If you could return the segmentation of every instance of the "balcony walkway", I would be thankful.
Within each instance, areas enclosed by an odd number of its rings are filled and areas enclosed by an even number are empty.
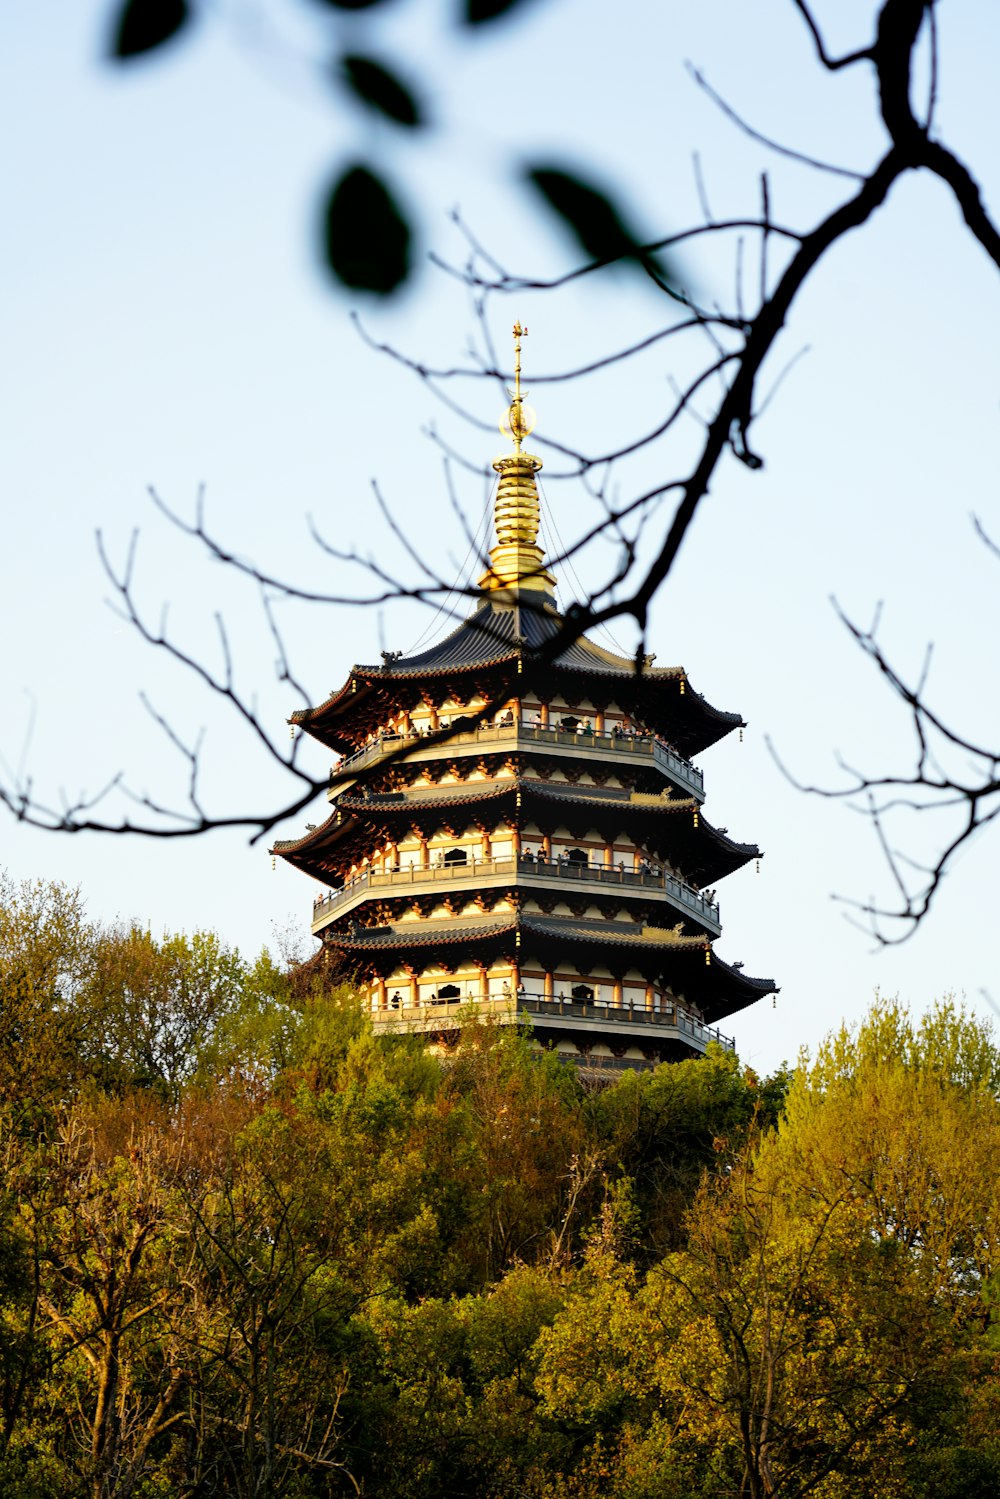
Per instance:
[[[377,740],[339,763],[331,772],[331,783],[339,784],[393,754],[405,760],[411,758],[409,747],[401,756],[401,748],[412,746],[422,760],[449,758],[458,750],[474,747],[507,746],[519,750],[545,745],[559,753],[607,764],[638,758],[653,763],[681,787],[700,800],[704,799],[703,774],[697,767],[655,737],[624,733],[620,735],[589,733],[559,728],[522,724],[495,725],[453,734],[437,743],[427,744],[424,735],[381,735]]]
[[[658,1010],[630,1004],[617,1005],[563,998],[548,999],[535,993],[521,993],[515,1003],[509,994],[478,1000],[462,999],[434,1000],[424,1005],[374,1010],[370,1013],[376,1031],[424,1032],[459,1029],[462,1017],[495,1019],[506,1025],[526,1020],[550,1032],[578,1032],[582,1029],[595,1040],[635,1039],[660,1044],[673,1039],[703,1053],[712,1041],[733,1052],[736,1043],[716,1028],[704,1024],[677,1006],[668,1005]]]
[[[681,915],[691,915],[717,935],[721,932],[719,905],[700,896],[682,881],[665,873],[637,872],[572,861],[540,863],[536,860],[509,858],[427,866],[413,865],[386,872],[368,870],[346,886],[313,904],[312,932],[316,935],[334,916],[344,914],[372,892],[379,891],[391,896],[427,894],[444,887],[467,884],[471,891],[499,886],[514,879],[519,887],[545,889],[567,885],[582,885],[605,891],[611,886],[631,894],[662,893]]]

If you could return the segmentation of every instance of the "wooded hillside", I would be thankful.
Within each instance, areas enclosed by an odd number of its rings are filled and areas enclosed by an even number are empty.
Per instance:
[[[143,928],[90,923],[78,891],[0,881],[0,1491],[11,1499],[383,1495],[425,1499],[679,1499],[733,1496],[992,1496],[1000,1490],[1000,1353],[995,1312],[1000,1231],[1000,1054],[987,1028],[949,1001],[918,1023],[895,1003],[877,1003],[859,1034],[838,1034],[793,1073],[762,1082],[724,1051],[586,1090],[573,1071],[503,1027],[472,1026],[446,1067],[407,1037],[376,1042],[350,994],[263,957],[251,966],[212,934],[156,938]]]

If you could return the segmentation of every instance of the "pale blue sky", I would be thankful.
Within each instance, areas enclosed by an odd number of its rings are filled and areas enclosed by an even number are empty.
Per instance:
[[[395,60],[425,87],[440,128],[410,144],[343,111],[323,72],[325,10],[307,5],[220,0],[192,39],[126,71],[101,62],[108,0],[44,0],[0,17],[5,208],[0,326],[3,639],[0,753],[11,763],[26,755],[40,791],[94,789],[121,768],[134,787],[164,799],[183,793],[183,769],[136,700],[144,688],[185,734],[206,726],[206,784],[221,810],[279,799],[283,788],[238,727],[205,700],[191,679],[141,646],[110,613],[93,537],[99,527],[117,555],[140,525],[139,588],[154,618],[167,600],[179,639],[211,657],[214,609],[226,610],[242,682],[277,728],[296,701],[274,682],[273,654],[251,593],[203,562],[149,510],[146,485],[186,508],[203,481],[217,532],[268,567],[341,589],[345,575],[311,548],[305,517],[338,538],[393,555],[369,495],[372,477],[420,538],[460,562],[466,547],[447,505],[438,454],[422,431],[431,422],[474,461],[487,463],[501,441],[461,425],[410,377],[361,345],[349,321],[352,300],[332,290],[317,268],[315,223],[323,184],[353,151],[375,148],[424,210],[424,247],[461,254],[446,211],[458,204],[483,241],[513,268],[550,273],[569,265],[563,241],[516,186],[516,161],[529,157],[583,163],[626,195],[651,231],[678,229],[698,213],[690,155],[698,150],[716,215],[752,212],[760,169],[769,170],[776,216],[807,227],[843,188],[765,152],[726,123],[683,70],[688,58],[761,130],[849,166],[869,165],[883,145],[869,76],[820,74],[789,0],[599,3],[595,0],[537,0],[522,19],[466,40],[447,28],[448,6],[403,1],[355,22],[352,42]],[[998,842],[987,835],[961,859],[927,928],[902,948],[875,954],[829,896],[888,892],[871,831],[845,808],[804,798],[781,778],[763,744],[767,733],[804,779],[835,780],[835,750],[874,770],[906,766],[906,725],[831,613],[831,593],[862,621],[884,599],[885,634],[904,670],[915,671],[927,639],[937,646],[932,688],[943,711],[997,742],[997,568],[971,535],[973,508],[998,532],[996,354],[1000,278],[962,230],[944,189],[916,180],[900,186],[876,222],[838,248],[801,300],[770,374],[808,345],[757,430],[764,471],[723,468],[657,608],[649,645],[719,707],[742,710],[752,728],[704,755],[709,818],[768,851],[759,878],[749,869],[722,883],[723,956],[780,982],[782,995],[730,1023],[744,1058],[766,1069],[865,1009],[876,986],[920,1006],[951,989],[988,1014],[981,990],[1000,996],[992,922]],[[81,883],[95,916],[135,916],[159,929],[209,925],[250,951],[271,938],[273,923],[306,925],[312,886],[234,833],[172,844],[46,835],[0,821],[0,859],[15,876],[45,875]],[[979,0],[942,5],[941,130],[979,176],[988,204],[1000,210],[995,91],[1000,15]],[[493,332],[504,339],[515,314],[530,325],[525,373],[574,363],[663,318],[655,295],[623,278],[494,307]],[[604,445],[657,415],[683,367],[662,356],[595,386],[535,390],[541,432]],[[427,621],[412,608],[287,615],[297,667],[315,701],[382,646],[409,648]],[[363,311],[379,335],[430,361],[459,358],[471,332],[467,303],[453,281],[427,270],[391,308]],[[870,6],[826,0],[835,47],[868,39]],[[622,487],[675,473],[698,433],[620,473]],[[564,537],[588,520],[588,501],[572,486],[550,482],[545,492]],[[704,288],[727,289],[724,260],[714,252],[688,262]],[[464,392],[482,421],[496,420],[494,390]],[[280,13],[281,44],[247,21]],[[483,487],[468,479],[462,499],[478,521]]]

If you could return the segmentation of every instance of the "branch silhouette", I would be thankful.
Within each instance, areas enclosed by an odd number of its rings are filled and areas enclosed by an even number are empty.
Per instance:
[[[711,212],[699,161],[694,164],[702,221],[643,243],[601,235],[579,207],[573,228],[581,245],[596,248],[565,274],[546,279],[509,271],[455,215],[468,251],[463,264],[431,259],[469,293],[477,331],[466,363],[433,363],[376,338],[356,319],[359,337],[408,371],[473,430],[490,430],[477,395],[484,382],[504,388],[513,376],[494,351],[492,330],[494,306],[524,292],[551,293],[580,280],[630,265],[652,279],[669,303],[669,316],[653,332],[601,349],[572,368],[535,376],[539,385],[588,379],[690,347],[695,368],[680,381],[666,371],[670,396],[658,419],[604,450],[584,451],[550,433],[535,434],[541,448],[561,461],[548,478],[581,483],[596,511],[547,561],[558,568],[601,539],[613,542],[613,561],[599,586],[570,607],[539,658],[552,660],[588,629],[626,620],[637,630],[636,671],[642,671],[650,606],[663,588],[727,456],[756,473],[765,461],[755,442],[755,424],[799,355],[765,378],[803,290],[817,281],[829,252],[883,211],[897,182],[918,171],[935,177],[958,206],[970,236],[1000,269],[1000,237],[971,170],[945,143],[929,135],[938,96],[939,44],[932,0],[883,0],[876,8],[873,40],[839,56],[832,55],[807,0],[792,0],[824,71],[869,68],[888,144],[879,160],[865,173],[835,164],[760,131],[707,83],[702,69],[691,67],[693,81],[720,107],[735,131],[820,177],[836,197],[814,224],[797,227],[775,220],[766,173],[761,177],[759,214],[717,219]],[[977,744],[943,722],[927,703],[925,674],[912,687],[888,660],[873,628],[864,631],[842,616],[853,642],[878,668],[892,697],[906,705],[917,743],[913,770],[874,776],[850,770],[847,789],[821,792],[862,804],[889,868],[897,901],[854,903],[881,943],[900,940],[923,922],[959,850],[1000,812],[997,781],[1000,750]],[[95,796],[45,803],[26,774],[9,775],[0,786],[0,799],[20,821],[51,830],[191,836],[219,827],[244,826],[256,840],[299,812],[327,785],[300,765],[297,740],[282,748],[263,724],[252,700],[239,691],[225,625],[218,619],[222,666],[211,668],[149,621],[134,594],[135,537],[121,569],[113,567],[101,542],[101,558],[124,617],[146,642],[182,666],[235,716],[267,759],[291,775],[292,791],[273,806],[217,816],[204,804],[200,784],[201,743],[189,744],[152,708],[157,722],[186,764],[187,800],[177,808],[133,792],[118,773]],[[376,607],[400,600],[419,601],[458,621],[461,602],[477,598],[477,588],[442,575],[375,484],[381,520],[405,559],[399,569],[335,544],[311,527],[321,553],[360,578],[358,589],[310,588],[246,560],[208,528],[201,493],[190,520],[152,491],[157,512],[205,553],[256,587],[278,658],[278,677],[303,709],[311,699],[293,673],[273,611],[276,600],[336,608]],[[731,243],[734,280],[730,306],[705,306],[685,289],[673,259],[679,249]],[[938,812],[961,817],[931,862],[917,863],[896,847],[888,825],[901,812]],[[633,454],[656,452],[663,467],[657,483],[612,496],[614,466]],[[433,431],[445,458],[450,501],[470,552],[485,564],[485,550],[451,488],[452,465],[482,471]],[[916,51],[926,37],[931,57],[923,120],[912,100]],[[671,461],[671,443],[684,417],[701,426],[693,457]],[[936,748],[971,757],[973,774],[955,777],[938,764]],[[119,794],[130,804],[124,813],[104,816],[104,807]],[[756,274],[748,275],[748,248],[756,254]],[[979,526],[981,539],[996,555],[1000,550]]]

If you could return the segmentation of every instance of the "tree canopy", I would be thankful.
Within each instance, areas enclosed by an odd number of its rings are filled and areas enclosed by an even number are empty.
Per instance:
[[[0,1483],[10,1496],[376,1495],[559,1499],[577,1496],[930,1496],[951,1499],[995,1492],[999,1477],[997,1283],[1000,1236],[1000,1053],[989,1030],[950,1000],[917,1023],[898,1002],[879,1001],[860,1029],[838,1033],[792,1071],[762,1082],[724,1050],[587,1089],[573,1070],[505,1026],[473,1025],[444,1062],[407,1035],[377,1040],[351,993],[264,959],[248,965],[209,933],[159,939],[134,926],[87,923],[78,891],[5,881],[0,919],[0,1010],[38,1034],[29,1071],[12,1023],[0,1039],[5,1090],[0,1101]]]

